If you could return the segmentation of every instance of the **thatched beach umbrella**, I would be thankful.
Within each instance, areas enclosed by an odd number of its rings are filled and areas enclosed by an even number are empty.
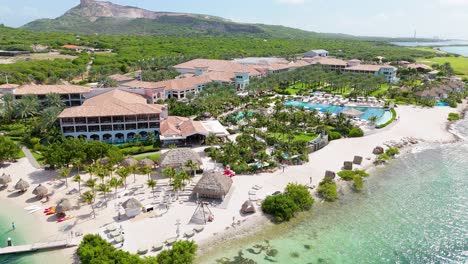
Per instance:
[[[134,166],[138,164],[138,161],[136,159],[129,157],[131,158],[127,158],[123,160],[120,164],[122,166],[127,168],[130,167]]]
[[[184,167],[186,163],[190,160],[200,166],[202,165],[202,161],[201,158],[198,153],[190,149],[186,148],[179,148],[177,149],[173,149],[168,151],[160,156],[159,161],[159,165],[163,168],[167,167],[180,168]]]
[[[100,159],[99,162],[101,165],[105,166],[109,164],[110,163],[110,159],[107,157]]]
[[[155,164],[155,162],[153,160],[146,158],[138,162],[138,166],[141,167],[148,167],[152,168]]]
[[[219,199],[224,198],[228,193],[233,183],[232,179],[224,175],[222,172],[211,171],[209,172],[205,172],[195,187],[193,191],[195,193],[200,197]]]
[[[3,173],[0,177],[0,185],[8,185],[8,182],[9,184],[12,180],[11,181],[11,176],[8,174]]]
[[[363,115],[364,113],[356,109],[352,108],[342,112],[344,114],[350,116],[357,117]]]
[[[57,204],[56,209],[56,213],[59,214],[63,214],[67,211],[71,210],[72,209],[72,205],[70,201],[68,199],[64,198]]]
[[[32,193],[38,197],[41,198],[48,194],[48,189],[44,186],[40,184],[33,190],[33,192]]]
[[[17,190],[21,190],[19,191],[25,192],[30,186],[30,184],[22,179],[21,179],[16,183],[15,188]]]
[[[244,202],[241,208],[241,213],[246,214],[255,213],[256,211],[255,206],[252,201],[248,200]]]
[[[133,217],[139,215],[142,211],[143,206],[141,202],[134,198],[131,198],[121,204],[123,205],[122,206],[125,210],[127,217]]]

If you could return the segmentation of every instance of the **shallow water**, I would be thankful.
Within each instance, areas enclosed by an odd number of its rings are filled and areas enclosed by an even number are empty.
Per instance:
[[[251,237],[225,244],[199,259],[199,263],[250,263],[239,261],[249,259],[257,263],[437,263],[468,263],[468,257],[468,142],[459,142],[454,144],[442,145],[408,154],[384,168],[377,169],[367,181],[365,192],[361,194],[349,193],[337,203],[331,204],[325,203],[320,205],[298,223],[281,225]],[[468,135],[468,121],[463,121],[456,129],[460,135]],[[264,250],[259,254],[260,247],[254,245],[262,245]],[[264,240],[269,240],[268,245]]]

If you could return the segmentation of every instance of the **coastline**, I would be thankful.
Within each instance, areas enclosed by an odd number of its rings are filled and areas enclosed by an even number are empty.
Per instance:
[[[426,108],[411,106],[402,106],[397,109],[400,118],[395,124],[364,137],[360,138],[351,138],[333,141],[325,148],[309,155],[309,162],[300,166],[287,167],[284,172],[264,173],[253,175],[240,175],[235,177],[233,187],[226,206],[222,208],[211,208],[217,220],[205,226],[205,230],[193,238],[199,245],[199,256],[206,254],[227,242],[250,237],[259,232],[264,232],[277,227],[263,214],[258,205],[256,214],[239,218],[239,209],[243,202],[249,199],[248,192],[254,184],[264,187],[256,193],[260,200],[275,191],[282,190],[290,182],[309,184],[312,175],[312,185],[317,185],[322,179],[326,170],[340,171],[344,160],[352,160],[354,155],[361,155],[365,160],[359,168],[373,171],[374,167],[372,160],[375,156],[371,153],[374,147],[390,140],[397,141],[407,137],[414,137],[423,142],[415,146],[450,143],[460,139],[447,130],[450,126],[447,120],[448,113],[456,110],[449,108]],[[102,233],[105,226],[110,223],[116,222],[125,229],[125,243],[122,249],[135,253],[142,246],[149,246],[159,240],[163,241],[176,233],[175,220],[190,218],[196,206],[192,204],[174,204],[164,217],[151,217],[146,214],[141,218],[118,222],[113,204],[118,201],[113,199],[108,207],[97,210],[98,217],[94,220],[89,217],[91,209],[86,205],[74,208],[72,213],[77,219],[68,223],[57,223],[53,219],[45,217],[39,212],[30,215],[35,228],[42,231],[32,233],[24,238],[29,243],[44,240],[54,240],[58,237],[68,235],[63,230],[72,230],[87,233]],[[49,203],[40,205],[44,208],[55,205],[57,199],[65,197],[78,198],[64,194],[69,190],[63,185],[55,187],[47,184],[55,178],[55,172],[34,169],[26,159],[22,159],[1,169],[5,172],[11,174],[13,180],[8,188],[0,192],[0,203],[11,203],[20,210],[35,203],[41,203],[32,199],[31,190],[40,183],[44,184],[55,194]],[[13,193],[8,192],[20,177],[31,183],[30,191],[17,197],[7,197]],[[62,264],[66,258],[72,264],[76,247],[47,253],[45,254],[56,255]],[[183,232],[194,226],[185,222],[181,228]],[[144,184],[146,177],[137,177],[137,184]],[[149,232],[158,234],[158,238],[145,236]],[[411,151],[414,147],[405,148],[402,152]],[[70,189],[77,186],[69,180]],[[41,257],[42,253],[35,253],[33,258]],[[316,206],[320,206],[321,200],[316,198]],[[238,224],[232,226],[234,215]],[[460,111],[466,107],[465,101],[459,110]],[[337,180],[339,186],[344,186],[341,180]],[[208,158],[204,157],[204,163],[209,164]],[[295,221],[299,221],[303,218],[299,216]],[[155,251],[147,255],[156,255]],[[165,181],[158,178],[158,182]]]
[[[283,224],[276,224],[269,220],[268,216],[262,213],[260,208],[259,210],[259,216],[248,223],[237,228],[224,233],[220,236],[216,236],[208,241],[202,241],[199,245],[197,255],[203,256],[217,250],[220,246],[221,248],[225,242],[233,242],[237,240],[248,240],[249,238],[253,238],[258,234],[265,232],[273,228],[279,229]],[[426,149],[431,147],[435,144],[452,144],[460,141],[463,139],[452,131],[453,125],[460,121],[451,121],[445,120],[444,123],[445,124],[444,129],[447,134],[445,138],[438,138],[432,141],[424,140],[412,145],[407,145],[400,149],[400,153],[396,159],[400,159],[418,149]],[[350,190],[350,183],[342,180],[337,176],[337,187],[340,197],[339,199],[346,199],[346,192]],[[365,162],[359,169],[367,171],[372,178],[374,171],[387,165],[376,165],[371,162]],[[466,101],[463,101],[463,104],[456,109],[451,110],[461,113],[461,121],[468,110],[468,106]],[[310,210],[313,212],[316,207],[327,202],[324,202],[315,191],[312,194],[315,200],[314,207]],[[296,219],[291,220],[296,222],[306,220],[301,217],[308,214],[304,212]],[[390,124],[392,125],[380,131],[391,129],[395,124]],[[372,148],[368,151],[372,152]]]

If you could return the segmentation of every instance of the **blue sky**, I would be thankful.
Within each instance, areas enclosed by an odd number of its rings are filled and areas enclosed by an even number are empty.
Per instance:
[[[112,0],[114,3],[139,7],[157,11],[166,11],[200,13],[219,16],[239,22],[278,24],[319,32],[345,33],[357,35],[376,36],[394,36],[408,37],[413,35],[416,29],[418,37],[431,37],[468,39],[468,0],[344,0],[239,0],[233,1],[223,0]],[[16,27],[38,18],[53,18],[59,16],[72,7],[78,5],[79,0],[0,0],[0,23]]]

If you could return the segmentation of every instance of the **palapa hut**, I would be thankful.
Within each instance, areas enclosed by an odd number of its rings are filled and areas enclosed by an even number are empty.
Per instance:
[[[128,168],[134,166],[138,164],[138,161],[135,159],[131,157],[125,159],[119,164],[122,166]]]
[[[153,160],[146,158],[138,162],[138,166],[141,167],[148,167],[152,168],[155,164],[155,162]]]
[[[3,173],[0,177],[0,185],[5,186],[12,181],[11,176],[8,174]]]
[[[110,163],[110,159],[107,157],[105,157],[101,159],[100,158],[99,163],[104,166],[105,166],[109,164]]]
[[[57,204],[56,209],[56,214],[61,215],[65,215],[65,211],[66,212],[72,209],[72,205],[70,201],[68,199],[64,198]]]
[[[248,214],[255,213],[256,211],[255,206],[252,201],[248,200],[244,202],[241,208],[241,213],[244,214]]]
[[[344,114],[350,116],[357,117],[363,115],[364,113],[356,109],[352,108],[342,112]]]
[[[39,184],[33,191],[32,193],[38,197],[38,198],[42,198],[48,194],[48,189],[44,186],[41,184]]]
[[[21,179],[16,183],[15,188],[15,189],[21,191],[21,192],[25,192],[30,186],[30,184],[22,179]]]
[[[159,165],[163,168],[169,167],[176,168],[181,168],[185,167],[185,164],[190,160],[196,164],[198,164],[198,168],[202,165],[202,161],[201,158],[198,153],[188,148],[179,148],[177,149],[173,149],[168,151],[160,156],[159,161]]]
[[[200,197],[216,199],[223,199],[228,193],[233,183],[232,179],[226,176],[221,172],[213,171],[205,172],[202,177],[198,182],[193,191],[195,193]]]
[[[138,200],[134,198],[130,198],[122,204],[122,206],[125,210],[126,215],[130,218],[139,215],[142,211],[143,205]]]

